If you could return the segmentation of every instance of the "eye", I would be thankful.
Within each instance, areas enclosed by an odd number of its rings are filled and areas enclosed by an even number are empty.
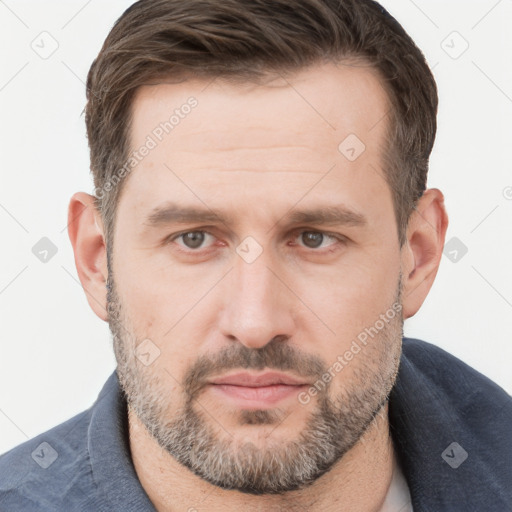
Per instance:
[[[192,249],[192,250],[200,248],[209,236],[213,241],[214,237],[208,233],[204,231],[191,231],[176,235],[169,240],[172,241],[181,240],[183,244],[178,244],[183,246],[188,249]]]
[[[334,236],[320,231],[303,231],[298,234],[298,239],[303,242],[301,245],[310,249],[315,249],[333,246],[337,241],[341,241],[341,237]],[[323,242],[328,242],[332,241],[326,245],[321,245],[325,243]]]
[[[340,235],[336,235],[314,230],[303,230],[295,233],[294,240],[299,242],[296,244],[309,249],[319,250],[317,249],[329,249],[334,250],[334,246],[338,243],[342,243],[346,240]],[[212,245],[215,241],[215,236],[205,231],[199,230],[195,230],[176,234],[168,238],[168,243],[176,241],[178,246],[186,251],[193,252],[199,252],[200,249],[205,249]]]

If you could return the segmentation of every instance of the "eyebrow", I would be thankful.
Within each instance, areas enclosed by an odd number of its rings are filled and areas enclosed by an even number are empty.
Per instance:
[[[167,203],[164,205],[153,209],[145,220],[144,224],[152,227],[156,227],[160,225],[175,223],[206,222],[225,222],[225,219],[220,215],[211,210],[180,206],[173,203]]]
[[[228,225],[233,225],[233,220],[232,216],[211,210],[192,207],[182,206],[175,203],[167,203],[163,205],[155,208],[154,207],[145,220],[143,224],[152,228],[164,225],[175,224],[219,222]],[[302,223],[309,224],[334,225],[355,226],[363,226],[368,223],[366,217],[362,214],[340,205],[338,206],[329,206],[302,210],[292,209],[275,224],[298,224]]]
[[[336,225],[359,226],[363,226],[367,224],[367,219],[363,214],[354,211],[342,206],[329,206],[327,207],[322,207],[309,210],[295,210],[285,216],[285,220],[292,224],[306,223],[309,224]]]

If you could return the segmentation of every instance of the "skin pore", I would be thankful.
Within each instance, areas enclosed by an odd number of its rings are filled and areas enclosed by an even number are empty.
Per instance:
[[[386,401],[398,369],[403,321],[417,312],[432,285],[441,257],[447,223],[441,191],[428,189],[410,218],[405,246],[399,246],[391,192],[385,180],[381,161],[389,104],[377,75],[369,66],[323,63],[263,85],[197,80],[141,87],[134,98],[131,146],[139,149],[170,114],[193,97],[198,104],[152,147],[127,177],[117,209],[113,250],[108,262],[102,221],[88,194],[76,193],[70,202],[70,234],[79,275],[92,308],[112,329],[120,379],[128,397],[130,445],[136,473],[158,511],[198,510],[291,511],[379,511],[391,481],[393,460]],[[283,398],[263,406],[225,392],[211,381],[240,372],[259,375],[271,370],[285,374],[301,384]],[[357,159],[338,147],[350,136],[359,138]],[[352,343],[370,327],[375,333],[357,350]],[[319,381],[328,381],[321,391],[310,392]],[[107,276],[112,288],[107,296]]]

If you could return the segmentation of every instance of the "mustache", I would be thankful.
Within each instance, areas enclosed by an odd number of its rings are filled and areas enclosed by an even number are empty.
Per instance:
[[[238,343],[225,348],[213,355],[201,355],[186,373],[183,383],[185,393],[191,398],[195,398],[212,377],[216,376],[228,370],[237,369],[246,369],[261,370],[265,368],[283,371],[293,371],[294,375],[306,378],[316,378],[326,372],[327,366],[321,358],[311,354],[307,354],[301,350],[290,345],[280,336],[274,338],[267,344],[260,348],[252,349]]]

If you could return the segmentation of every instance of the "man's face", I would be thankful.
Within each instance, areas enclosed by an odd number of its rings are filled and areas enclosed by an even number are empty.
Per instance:
[[[400,253],[391,192],[383,177],[382,156],[388,99],[371,67],[324,64],[267,85],[230,84],[220,79],[141,87],[133,104],[132,149],[151,147],[128,177],[118,205],[110,278],[115,285],[109,296],[109,321],[114,337],[119,376],[134,412],[167,451],[199,476],[217,485],[255,493],[283,492],[309,484],[332,467],[360,438],[384,403],[396,377],[403,323],[400,311]],[[177,108],[179,121],[166,134],[161,128]],[[181,108],[194,96],[194,108]],[[192,210],[205,214],[201,218],[188,216]]]

